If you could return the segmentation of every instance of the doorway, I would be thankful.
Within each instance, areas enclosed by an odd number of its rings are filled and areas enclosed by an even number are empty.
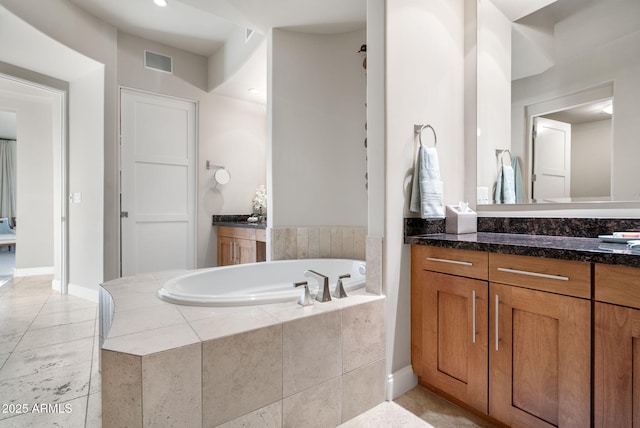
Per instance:
[[[64,90],[55,88],[9,75],[0,74],[0,109],[15,112],[16,172],[15,212],[10,220],[11,226],[15,228],[15,244],[12,248],[15,261],[12,276],[52,275],[52,288],[66,294],[67,290],[67,249],[68,225],[66,220],[67,204],[65,187],[67,182],[66,160],[67,154],[65,117],[66,94]],[[0,217],[8,217],[3,212]]]
[[[194,269],[196,257],[195,230],[196,194],[196,102],[122,88],[120,96],[121,162],[120,185],[121,217],[121,277],[165,270]]]

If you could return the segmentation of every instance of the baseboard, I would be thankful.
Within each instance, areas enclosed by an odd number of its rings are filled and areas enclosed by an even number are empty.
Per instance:
[[[86,300],[92,301],[98,303],[99,297],[99,293],[97,289],[93,290],[86,287],[76,285],[69,283],[68,286],[68,294],[73,296],[82,298]],[[52,282],[52,289],[56,291],[61,292],[61,283],[59,279],[53,279]]]
[[[406,392],[415,387],[418,383],[417,377],[414,373],[411,366],[409,365],[387,376],[387,401],[392,401]]]
[[[53,266],[48,267],[44,267],[26,268],[14,268],[13,273],[13,277],[35,276],[40,275],[50,275],[54,274],[55,270]]]
[[[68,294],[98,303],[99,301],[99,293],[98,289],[90,289],[86,287],[73,284],[69,282],[68,287]]]

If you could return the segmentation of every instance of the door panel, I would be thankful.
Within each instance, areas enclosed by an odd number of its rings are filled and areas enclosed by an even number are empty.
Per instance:
[[[416,273],[417,282],[422,289],[422,320],[421,324],[422,356],[422,380],[455,397],[483,412],[487,412],[488,359],[487,344],[487,304],[488,282],[451,275],[422,270]]]
[[[640,369],[640,310],[596,302],[595,307],[594,405],[594,426],[599,428],[616,427],[640,427]]]
[[[156,95],[126,90],[121,91],[121,211],[129,214],[121,219],[121,272],[123,276],[163,270],[195,268],[195,238],[196,110],[195,103]]]
[[[536,178],[533,184],[533,199],[542,200],[554,198],[565,198],[570,197],[571,145],[571,125],[566,123],[540,117],[534,119],[535,129],[533,171]]]
[[[511,426],[552,427],[590,426],[590,327],[591,313],[589,300],[576,298],[501,284],[491,283],[490,288],[490,378],[489,415]]]
[[[528,412],[554,425],[558,423],[557,414],[558,392],[558,347],[548,344],[558,344],[558,320],[524,311],[514,310],[512,315],[513,319],[513,406]]]

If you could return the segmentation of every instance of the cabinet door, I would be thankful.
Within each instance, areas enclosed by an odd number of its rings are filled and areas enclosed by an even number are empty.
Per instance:
[[[235,239],[235,252],[236,256],[235,261],[240,264],[247,263],[252,263],[256,262],[256,241],[252,240],[242,239]]]
[[[218,266],[225,266],[235,264],[234,260],[234,239],[229,237],[222,236],[218,236]]]
[[[640,310],[596,302],[595,307],[594,399],[594,427],[640,427]]]
[[[427,383],[485,413],[487,412],[488,340],[488,313],[487,308],[488,282],[422,270],[416,273],[418,284],[421,288],[422,310],[421,336],[422,344],[422,381]]]
[[[517,287],[490,283],[490,358],[489,414],[507,425],[522,427],[588,427],[590,423],[590,376],[591,370],[590,347],[590,301],[582,299]]]

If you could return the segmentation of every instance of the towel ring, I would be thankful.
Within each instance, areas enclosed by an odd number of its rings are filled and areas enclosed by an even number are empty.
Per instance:
[[[422,133],[425,128],[430,128],[434,136],[434,147],[438,146],[437,145],[437,136],[435,130],[432,126],[427,124],[428,125],[414,125],[414,129],[416,133],[418,133],[419,137],[419,141],[421,146],[425,146],[424,145],[422,141]]]
[[[504,167],[504,154],[507,153],[509,154],[509,165],[512,165],[513,161],[512,156],[509,149],[503,149],[501,153],[501,163]]]

